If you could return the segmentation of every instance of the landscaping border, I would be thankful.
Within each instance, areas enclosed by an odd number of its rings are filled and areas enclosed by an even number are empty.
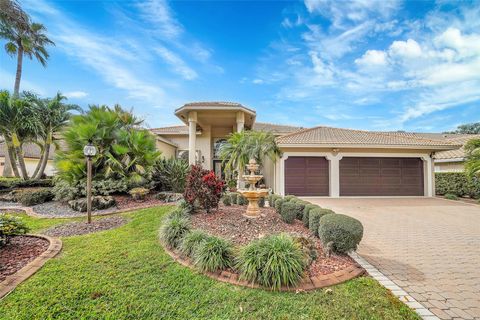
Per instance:
[[[58,219],[70,219],[81,218],[86,216],[86,212],[82,212],[82,215],[74,216],[60,216],[48,214],[40,214],[35,212],[32,207],[16,206],[10,207],[0,207],[1,210],[21,210],[25,212],[29,216],[37,218]],[[147,209],[156,207],[161,206],[165,206],[169,205],[173,206],[177,205],[174,202],[170,203],[166,203],[153,205],[141,206],[130,208],[123,209],[115,211],[101,213],[99,214],[94,214],[95,211],[92,211],[92,217],[98,217],[111,215],[129,212],[139,210]]]
[[[16,288],[21,283],[26,280],[39,270],[48,260],[56,256],[61,250],[63,245],[60,239],[44,235],[36,234],[27,234],[26,236],[42,238],[46,240],[50,243],[48,248],[41,254],[32,261],[19,270],[15,273],[11,275],[6,277],[7,278],[0,283],[0,299],[6,296]]]
[[[306,291],[310,291],[335,285],[339,284],[360,276],[366,274],[366,271],[360,264],[356,263],[355,264],[342,270],[340,270],[330,274],[312,277],[304,277],[296,287],[281,287],[279,291],[299,292]],[[201,273],[213,279],[235,285],[251,288],[259,288],[267,290],[271,290],[257,284],[238,279],[238,274],[227,271],[207,272]],[[186,267],[191,269],[195,269],[190,260],[179,255],[163,246],[162,246],[167,254],[175,261]]]

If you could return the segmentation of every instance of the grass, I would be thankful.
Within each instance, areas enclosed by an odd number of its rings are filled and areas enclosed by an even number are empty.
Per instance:
[[[88,235],[67,238],[63,238],[64,247],[60,255],[50,261],[37,273],[0,302],[0,319],[419,319],[413,312],[371,278],[361,278],[333,287],[331,294],[321,290],[309,293],[285,293],[243,288],[215,281],[176,263],[165,253],[158,240],[158,231],[163,215],[172,207],[159,207],[125,214],[131,221],[120,228]],[[44,219],[41,226],[34,218],[28,218],[27,223],[35,224],[35,228],[45,226],[49,223],[56,224],[58,220]]]

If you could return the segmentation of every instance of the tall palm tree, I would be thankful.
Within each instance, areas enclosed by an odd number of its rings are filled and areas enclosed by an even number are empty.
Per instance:
[[[60,93],[57,93],[57,95],[50,99],[42,99],[33,94],[27,94],[27,99],[32,103],[37,115],[41,118],[39,119],[40,126],[38,136],[40,141],[36,141],[41,150],[40,158],[35,171],[31,178],[38,179],[43,176],[48,160],[52,143],[55,144],[58,151],[58,144],[55,143],[55,134],[60,132],[67,124],[71,116],[71,111],[77,111],[81,112],[83,110],[77,105],[63,103],[67,98]]]
[[[8,9],[7,13],[0,15],[0,38],[6,39],[5,50],[11,56],[17,56],[17,67],[14,88],[14,96],[18,98],[20,89],[20,84],[22,73],[23,59],[24,55],[31,59],[35,58],[38,61],[45,67],[50,54],[46,50],[47,45],[54,45],[54,42],[47,37],[46,33],[46,29],[43,24],[30,22],[30,18],[21,8],[16,1],[8,0],[1,0],[2,6]],[[14,16],[16,12],[19,16]]]

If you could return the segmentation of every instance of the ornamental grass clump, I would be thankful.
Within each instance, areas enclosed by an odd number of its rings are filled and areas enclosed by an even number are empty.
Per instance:
[[[209,238],[209,235],[204,232],[200,230],[192,230],[192,231],[186,234],[183,238],[181,243],[179,247],[180,252],[185,256],[189,257],[193,257],[194,256],[197,249],[201,243]]]
[[[201,241],[194,252],[194,264],[201,272],[213,272],[221,270],[224,270],[233,266],[233,261],[234,257],[233,246],[229,241],[213,236],[209,236],[206,240]]]
[[[240,279],[254,282],[266,287],[276,290],[284,286],[290,287],[296,285],[301,279],[306,267],[306,259],[300,245],[293,240],[293,238],[286,234],[277,234],[268,236],[251,242],[246,246],[242,248],[238,257],[236,266],[240,274]]]
[[[232,202],[231,204],[231,199],[230,195],[226,194],[228,195],[224,195],[221,200],[222,200],[222,203],[226,206],[231,206]]]
[[[321,241],[324,246],[331,247],[335,252],[344,254],[356,249],[363,236],[363,226],[360,221],[351,217],[341,214],[329,214],[323,216],[320,220],[318,233]]]
[[[309,211],[309,230],[316,236],[318,236],[318,231],[320,218],[328,214],[335,214],[335,212],[331,210],[327,209],[320,208],[316,208]]]
[[[165,219],[160,229],[159,234],[160,239],[163,244],[169,248],[172,249],[178,248],[184,236],[190,232],[190,222],[189,218],[182,214],[182,211],[176,210]]]

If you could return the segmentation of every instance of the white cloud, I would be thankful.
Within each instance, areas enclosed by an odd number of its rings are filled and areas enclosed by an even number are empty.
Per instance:
[[[374,50],[367,50],[363,56],[362,57],[355,60],[355,63],[360,66],[369,68],[372,67],[382,67],[386,65],[387,65],[387,56],[385,52],[384,51]]]
[[[73,98],[83,98],[87,96],[89,94],[83,91],[70,91],[72,92],[68,92],[64,93],[65,96],[70,99]]]
[[[260,79],[256,78],[258,79],[255,79],[251,82],[254,84],[263,84],[264,82],[264,80]]]
[[[412,39],[408,39],[407,41],[395,41],[391,44],[389,48],[388,53],[392,58],[409,59],[413,59],[421,57],[423,53],[421,47],[416,41]]]
[[[173,52],[164,47],[159,46],[154,49],[160,56],[162,58],[170,65],[177,74],[181,75],[184,79],[188,80],[192,80],[198,77],[197,73],[192,69],[178,56]]]
[[[182,26],[175,18],[168,4],[165,0],[147,0],[149,1],[138,2],[137,6],[141,12],[143,18],[154,24],[155,24],[155,29],[162,35],[168,38],[175,38],[179,36],[184,31]]]

